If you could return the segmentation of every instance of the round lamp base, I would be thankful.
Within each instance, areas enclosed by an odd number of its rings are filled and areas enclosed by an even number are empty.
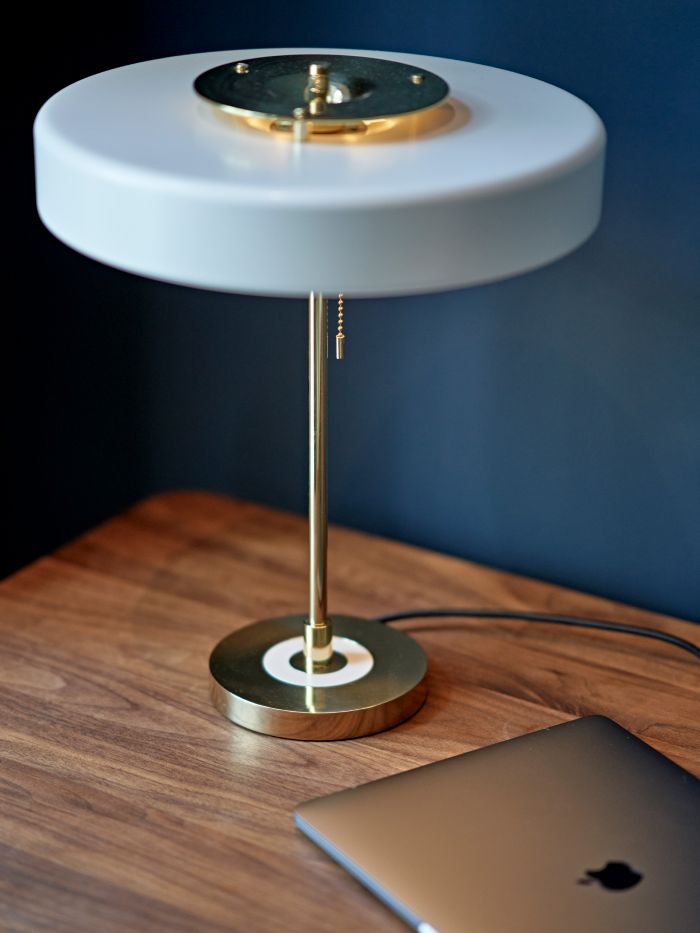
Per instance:
[[[293,615],[261,621],[233,632],[216,646],[210,658],[213,702],[217,709],[230,720],[251,730],[284,738],[304,740],[333,740],[353,738],[386,730],[412,716],[423,704],[426,694],[427,658],[418,643],[401,631],[376,622],[348,616],[332,616],[335,657],[327,672],[308,674],[299,666],[299,653],[303,647],[304,616]]]

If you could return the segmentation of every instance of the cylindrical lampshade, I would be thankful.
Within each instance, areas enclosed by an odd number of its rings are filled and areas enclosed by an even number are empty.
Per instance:
[[[217,118],[191,89],[196,75],[219,64],[286,52],[328,54],[331,50],[267,49],[194,54],[130,65],[90,77],[60,91],[42,107],[35,124],[37,196],[41,219],[57,237],[80,252],[118,268],[165,281],[227,291],[286,296],[341,290],[355,297],[429,292],[496,280],[541,266],[571,251],[593,232],[600,215],[605,135],[602,124],[591,108],[571,94],[535,79],[478,64],[414,55],[354,51],[345,54],[378,56],[432,71],[448,81],[451,96],[440,125],[414,138],[392,138],[391,133],[347,144],[292,142]]]

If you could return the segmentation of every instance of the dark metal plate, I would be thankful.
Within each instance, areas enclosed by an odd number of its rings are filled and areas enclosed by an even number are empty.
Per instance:
[[[400,62],[357,56],[316,54],[312,55],[279,55],[250,59],[242,63],[233,62],[213,68],[198,76],[194,83],[195,92],[214,104],[242,114],[284,119],[292,118],[296,109],[304,106],[309,69],[312,64],[325,63],[329,66],[330,92],[327,107],[323,113],[314,115],[314,121],[325,122],[370,120],[412,113],[437,105],[447,97],[450,88],[443,79],[431,72]]]

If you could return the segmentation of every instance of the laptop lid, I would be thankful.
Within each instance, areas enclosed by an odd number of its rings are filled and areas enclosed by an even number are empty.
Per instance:
[[[294,813],[298,827],[420,933],[696,933],[700,930],[700,781],[608,719],[593,715],[305,803]]]

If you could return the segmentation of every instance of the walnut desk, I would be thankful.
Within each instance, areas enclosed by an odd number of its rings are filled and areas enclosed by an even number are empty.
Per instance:
[[[9,931],[157,933],[402,931],[401,922],[294,829],[291,813],[297,802],[589,713],[607,714],[691,771],[700,775],[700,665],[675,647],[628,636],[515,621],[441,620],[403,622],[425,646],[431,664],[429,701],[414,719],[385,734],[339,743],[294,743],[248,732],[224,720],[210,705],[207,661],[210,650],[223,635],[252,619],[297,611],[306,601],[306,524],[300,517],[210,494],[174,492],[147,501],[0,583],[0,930]],[[409,546],[338,528],[330,537],[332,606],[335,611],[365,616],[434,605],[516,609],[586,615],[658,627],[700,642],[700,627]]]

